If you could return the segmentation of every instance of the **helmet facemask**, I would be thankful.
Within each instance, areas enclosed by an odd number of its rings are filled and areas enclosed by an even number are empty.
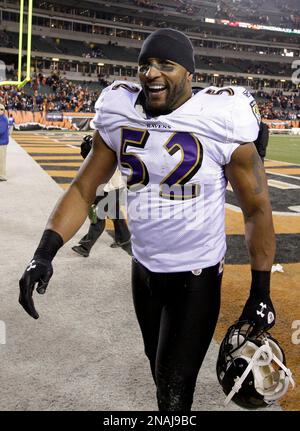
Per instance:
[[[227,397],[225,401],[226,406],[232,398],[240,406],[250,409],[269,406],[281,398],[287,392],[290,382],[294,388],[294,383],[291,372],[285,365],[285,358],[284,353],[278,342],[267,332],[262,332],[254,335],[253,326],[246,322],[238,322],[229,328],[220,348],[217,364],[217,373],[219,381]]]

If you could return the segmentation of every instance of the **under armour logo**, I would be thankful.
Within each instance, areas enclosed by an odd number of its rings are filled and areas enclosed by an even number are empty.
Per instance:
[[[26,270],[26,271],[30,271],[31,269],[36,268],[36,264],[34,264],[35,262],[35,260],[32,260],[29,264]]]
[[[266,316],[265,315],[263,312],[265,308],[266,310],[267,306],[267,305],[261,302],[259,305],[260,305],[261,309],[262,310],[258,311],[256,310],[257,315],[260,315],[262,318]]]

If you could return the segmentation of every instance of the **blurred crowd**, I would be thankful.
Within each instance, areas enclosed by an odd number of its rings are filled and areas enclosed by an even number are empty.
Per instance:
[[[185,31],[191,27],[195,27],[192,31],[197,31],[196,27],[196,22],[201,22],[206,18],[216,18],[243,21],[259,24],[280,26],[284,28],[300,28],[300,21],[299,0],[257,0],[213,0],[209,1],[201,0],[107,0],[106,5],[110,2],[123,4],[127,3],[141,8],[150,9],[156,12],[161,12],[162,22],[167,21],[165,18],[170,11],[175,11],[186,16],[197,16],[197,21],[191,21],[185,30],[183,24],[178,24],[178,27]],[[73,14],[92,18],[107,19],[104,12],[97,11],[92,8],[87,9],[83,9],[79,2],[77,7],[62,5],[58,6],[49,1],[43,1],[39,6],[39,8]],[[153,20],[150,18],[143,17],[141,13],[134,16],[117,14],[113,16],[113,20],[122,22],[137,23],[142,26],[145,25],[161,26],[157,19]]]
[[[300,28],[300,20],[299,3],[297,6],[292,0],[284,2],[280,0],[275,0],[271,8],[269,0],[234,0],[230,1],[226,0],[217,1],[215,15],[216,18],[227,19],[234,21],[244,19],[254,23],[268,25],[279,25],[283,27]],[[269,11],[267,13],[263,11]]]
[[[157,2],[150,0],[134,0],[134,2],[137,6],[145,8],[148,8],[156,10],[161,10],[164,8],[157,3]]]
[[[167,3],[163,5],[161,1],[145,0],[134,0],[134,2],[137,6],[141,7],[148,8],[155,10],[164,10],[166,5],[172,6],[177,12],[188,15],[192,15],[198,12],[199,8],[194,5],[191,1],[185,0],[172,0],[169,5],[168,1]]]
[[[82,55],[82,57],[87,58],[105,58],[105,56],[102,50],[98,47],[94,48],[96,49],[92,49],[88,52],[84,52]]]
[[[98,83],[93,83],[93,88],[87,83],[75,83],[54,73],[47,77],[40,73],[35,75],[30,84],[27,84],[26,88],[20,89],[13,87],[2,87],[0,90],[0,101],[9,110],[40,111],[57,112],[55,111],[72,112],[94,112],[94,105],[103,88],[109,84],[105,77],[99,76]],[[300,99],[299,92],[284,93],[281,91],[276,91],[269,93],[261,90],[254,93],[254,96],[257,100],[262,117],[266,119],[296,120],[300,120]]]
[[[288,95],[284,95],[282,91],[276,91],[269,93],[263,91],[259,91],[255,93],[257,99],[260,112],[262,117],[266,119],[294,120],[300,120],[300,98],[299,93],[295,92]]]
[[[4,30],[0,30],[0,46],[3,47],[12,48],[14,47],[13,43],[10,38],[8,32]]]
[[[180,13],[187,15],[193,15],[198,14],[202,16],[226,19],[233,21],[244,19],[255,23],[267,25],[278,25],[285,27],[300,28],[300,18],[299,5],[296,0],[287,0],[283,2],[280,0],[274,0],[272,6],[269,0],[218,0],[209,4],[206,2],[186,0],[132,0],[137,6],[154,10],[163,10],[170,7]]]
[[[98,83],[98,89],[91,88],[85,83],[75,83],[65,78],[61,78],[57,73],[47,77],[40,73],[31,79],[30,88],[19,89],[15,87],[7,87],[0,89],[0,99],[8,110],[41,111],[46,111],[51,112],[55,111],[74,112],[94,112],[94,106],[96,101],[99,96],[101,89],[110,83],[103,77],[99,76]]]

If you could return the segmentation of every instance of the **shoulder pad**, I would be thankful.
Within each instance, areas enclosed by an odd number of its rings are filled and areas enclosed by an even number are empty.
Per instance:
[[[125,81],[114,81],[110,87],[111,87],[111,90],[117,90],[120,88],[124,89],[132,93],[136,93],[140,91],[141,87],[137,84]]]

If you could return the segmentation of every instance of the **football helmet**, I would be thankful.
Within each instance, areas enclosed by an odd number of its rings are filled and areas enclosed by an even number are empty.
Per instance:
[[[287,392],[290,382],[294,388],[294,381],[290,370],[286,366],[284,353],[278,342],[267,332],[254,333],[252,325],[245,321],[238,321],[229,328],[221,344],[217,361],[217,376],[225,394],[227,395],[224,404],[227,405],[231,399],[240,406],[248,409],[252,409],[270,406],[282,397]]]

